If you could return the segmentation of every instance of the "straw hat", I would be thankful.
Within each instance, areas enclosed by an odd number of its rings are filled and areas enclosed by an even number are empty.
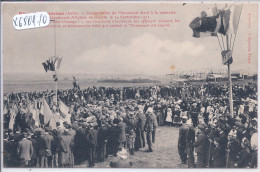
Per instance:
[[[123,159],[127,159],[127,150],[123,148],[121,149],[123,150],[118,151],[117,156],[118,156]]]

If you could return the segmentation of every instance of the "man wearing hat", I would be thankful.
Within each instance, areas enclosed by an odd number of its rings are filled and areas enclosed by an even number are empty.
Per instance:
[[[250,158],[249,142],[245,137],[242,140],[241,145],[242,149],[238,154],[238,160],[236,164],[235,163],[234,167],[243,168],[247,168],[248,166],[248,165]]]
[[[52,148],[53,136],[52,136],[48,133],[51,129],[52,128],[47,128],[49,127],[45,128],[45,132],[42,136],[42,137],[44,141],[46,146],[45,153],[45,157],[47,161],[47,164],[46,162],[45,167],[52,167],[52,151],[51,153]]]
[[[206,166],[206,150],[207,142],[207,138],[205,134],[205,126],[203,125],[198,125],[199,133],[197,139],[194,144],[195,150],[197,154],[197,167],[200,168],[205,168]]]
[[[37,168],[38,167],[43,168],[45,164],[44,163],[45,159],[46,143],[44,139],[43,140],[44,130],[42,129],[41,128],[38,132],[38,136],[36,140],[38,152]]]
[[[240,143],[238,139],[237,138],[236,132],[235,131],[237,130],[233,129],[232,129],[228,135],[228,139],[226,155],[227,155],[226,158],[226,167],[230,168],[234,168],[235,161],[236,161],[238,153],[239,153],[240,147]],[[235,126],[234,127],[235,129]]]
[[[86,141],[86,130],[85,132],[86,124],[84,123],[80,122],[78,123],[79,127],[76,131],[76,133],[74,143],[74,153],[75,163],[77,163],[77,164],[82,162],[86,160],[87,158]]]
[[[186,143],[186,135],[188,131],[188,128],[186,124],[188,118],[187,116],[183,116],[182,121],[182,125],[179,129],[178,147],[178,149],[179,155],[183,164],[186,164],[187,158]]]
[[[137,124],[136,139],[136,150],[140,150],[138,149],[141,148],[145,147],[145,141],[144,132],[144,128],[146,121],[146,117],[142,110],[139,110],[137,113]]]
[[[195,130],[192,124],[192,120],[190,118],[188,121],[187,119],[187,124],[188,130],[185,137],[186,137],[186,146],[187,156],[188,164],[188,168],[193,168],[195,167],[194,160],[194,150],[195,134]]]
[[[106,120],[102,119],[104,120],[101,120],[101,126],[98,131],[98,136],[97,140],[98,142],[98,153],[99,153],[98,157],[101,162],[103,162],[105,159],[107,155],[107,150],[106,150],[108,138],[108,126]]]
[[[145,130],[147,133],[147,141],[149,149],[148,151],[151,152],[153,151],[152,146],[152,134],[154,130],[154,128],[155,130],[157,126],[155,120],[155,119],[152,114],[153,113],[152,108],[148,108],[147,113],[148,117],[147,117],[145,126]]]
[[[152,108],[151,108],[148,110],[152,112],[152,116],[154,120],[154,128],[152,132],[152,143],[155,143],[156,133],[156,128],[158,127],[158,123],[157,118],[155,114],[156,113],[154,113]]]
[[[35,167],[37,164],[37,147],[38,147],[37,143],[35,139],[35,136],[30,132],[28,132],[27,137],[27,139],[31,141],[33,146],[33,153],[31,159],[30,163],[29,161],[29,166],[31,167]]]
[[[197,107],[197,104],[195,100],[193,100],[191,105],[190,110],[192,122],[194,127],[197,127],[198,121],[198,117],[199,111]]]
[[[123,122],[123,118],[119,117],[118,119],[118,123],[117,128],[118,134],[117,141],[118,147],[124,147],[125,149],[126,145],[126,123]]]
[[[33,153],[33,149],[32,142],[27,139],[27,135],[28,134],[24,133],[22,135],[22,139],[23,140],[19,141],[17,149],[18,155],[20,162],[20,166],[23,167],[27,167],[29,162],[30,160],[31,162],[31,158]]]
[[[95,165],[96,150],[97,144],[98,132],[94,127],[93,123],[90,123],[89,126],[89,130],[86,135],[86,139],[88,144],[89,152],[88,150],[89,156],[89,167],[94,167]]]

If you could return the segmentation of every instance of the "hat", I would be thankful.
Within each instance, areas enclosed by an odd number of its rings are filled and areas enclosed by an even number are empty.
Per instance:
[[[174,107],[180,109],[180,107],[177,103]]]
[[[127,150],[123,148],[121,149],[123,150],[118,151],[117,156],[118,156],[123,159],[127,159]]]
[[[186,119],[187,121],[188,117],[185,115],[181,117],[183,118],[181,119]]]
[[[82,127],[85,128],[89,125],[86,123],[82,123]]]
[[[153,113],[153,109],[150,107],[148,108],[146,113]]]
[[[242,141],[245,146],[249,146],[249,140],[248,139],[244,137],[242,140]]]

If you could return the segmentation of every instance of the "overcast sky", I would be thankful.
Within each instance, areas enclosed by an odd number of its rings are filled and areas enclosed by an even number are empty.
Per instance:
[[[169,28],[107,28],[103,29],[77,28],[61,28],[56,30],[57,48],[57,55],[64,57],[61,64],[60,73],[113,74],[148,74],[150,75],[172,73],[178,70],[185,70],[203,68],[223,68],[221,60],[221,51],[216,37],[196,38],[192,38],[192,31],[188,26],[192,19],[198,16],[200,12],[214,6],[214,4],[187,4],[185,5],[173,3],[119,3],[115,4],[89,3],[39,3],[35,4],[29,3],[15,3],[17,4],[6,3],[3,7],[4,20],[3,23],[3,61],[4,73],[45,73],[42,64],[47,58],[54,55],[54,48],[53,28],[41,28],[24,30],[18,31],[13,28],[12,21],[12,17],[22,11],[29,12],[37,12],[41,11],[52,12],[62,12],[73,11],[84,12],[120,10],[125,11],[158,10],[156,11],[176,11],[175,17],[179,19],[181,23],[175,23]],[[243,9],[239,25],[233,56],[234,61],[232,65],[232,70],[257,72],[257,5],[243,5]],[[252,36],[251,45],[251,61],[249,65],[248,61],[248,34],[250,31]],[[251,29],[248,28],[249,22],[249,13],[251,13]]]

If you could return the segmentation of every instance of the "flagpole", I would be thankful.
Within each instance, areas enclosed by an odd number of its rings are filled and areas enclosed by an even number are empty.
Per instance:
[[[233,118],[234,113],[233,115],[233,100],[232,85],[231,71],[231,67],[229,62],[228,64],[228,71],[229,87],[229,98],[230,110],[230,114]],[[227,33],[226,38],[227,46],[227,50],[230,50],[229,43],[229,37]]]
[[[56,29],[55,20],[51,20],[54,22],[54,49],[55,59],[56,57]],[[56,105],[58,105],[57,89],[57,80],[53,82],[55,82],[55,83],[56,93],[55,91],[56,99]],[[56,77],[58,77],[57,74],[56,70],[58,69],[55,69],[55,73]]]
[[[58,101],[57,92],[57,81],[55,81],[56,93],[56,105],[58,105]],[[57,75],[56,74],[56,76],[57,76]]]

